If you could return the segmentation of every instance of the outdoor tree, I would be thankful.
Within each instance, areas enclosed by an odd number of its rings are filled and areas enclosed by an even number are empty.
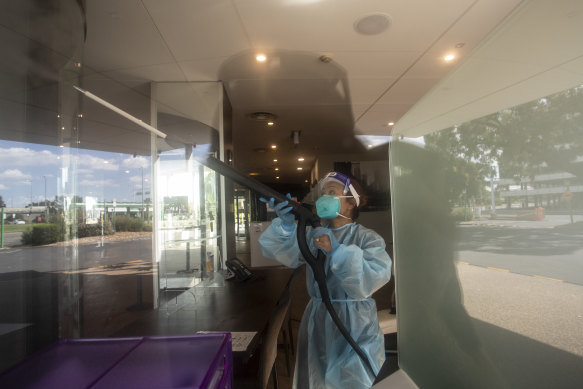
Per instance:
[[[6,203],[3,200],[2,196],[0,196],[0,208],[4,208],[6,207]]]
[[[568,172],[580,179],[583,175],[583,87],[577,87],[471,121],[425,136],[426,147],[439,153],[449,162],[449,171],[447,176],[451,201],[459,203],[464,197],[477,198],[488,180],[494,173],[494,166],[498,165],[500,178],[514,178],[518,184],[526,178],[532,180],[536,174],[559,172]]]

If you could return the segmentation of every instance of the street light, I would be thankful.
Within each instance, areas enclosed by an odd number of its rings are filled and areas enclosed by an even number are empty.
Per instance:
[[[47,182],[46,177],[47,176],[43,175],[44,183],[44,190],[45,208],[45,213],[48,219],[48,212],[47,195]]]

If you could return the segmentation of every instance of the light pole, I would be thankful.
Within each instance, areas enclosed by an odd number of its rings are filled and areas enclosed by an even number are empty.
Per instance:
[[[44,189],[45,209],[45,213],[48,220],[48,212],[47,195],[47,182],[46,177],[47,176],[43,175],[44,183]]]
[[[32,184],[33,186],[32,180],[31,178],[30,183],[30,212],[29,216],[32,216],[33,198],[33,194],[32,196],[33,191]]]
[[[142,212],[141,210],[142,215],[141,215],[143,220],[145,215],[144,210],[144,180],[143,171],[143,167],[141,167],[141,206]]]

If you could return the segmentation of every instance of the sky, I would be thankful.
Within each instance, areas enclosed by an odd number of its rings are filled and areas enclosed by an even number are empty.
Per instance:
[[[144,178],[144,192],[150,191],[150,157],[80,149],[69,149],[53,146],[0,140],[0,195],[8,207],[24,207],[32,202],[44,202],[46,185],[46,197],[53,200],[56,195],[64,194],[63,183],[66,179],[68,170],[73,163],[77,161],[77,189],[76,194],[82,197],[89,196],[95,197],[100,201],[141,202],[142,180],[142,170]]]

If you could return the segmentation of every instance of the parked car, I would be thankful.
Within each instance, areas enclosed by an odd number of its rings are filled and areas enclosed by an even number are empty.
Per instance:
[[[8,221],[7,225],[8,224],[26,224],[26,222],[22,220],[16,219],[14,220]]]

